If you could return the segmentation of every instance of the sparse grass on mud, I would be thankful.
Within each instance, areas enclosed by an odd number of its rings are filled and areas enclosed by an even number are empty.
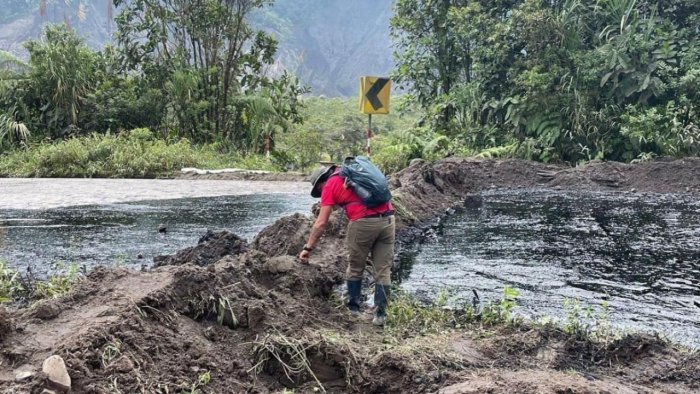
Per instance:
[[[580,371],[600,367],[605,368],[628,358],[634,359],[634,352],[642,354],[661,345],[663,341],[651,336],[618,333],[614,336],[609,328],[607,311],[578,313],[582,310],[593,311],[571,300],[567,301],[569,316],[561,325],[550,320],[536,322],[526,321],[512,313],[518,294],[514,288],[505,288],[501,299],[488,303],[481,308],[467,303],[461,307],[448,307],[450,292],[442,291],[431,305],[425,305],[412,296],[402,291],[396,291],[389,308],[387,324],[383,330],[362,329],[358,331],[348,331],[341,328],[310,328],[294,332],[275,331],[259,337],[252,344],[251,353],[252,365],[250,370],[256,378],[264,376],[282,376],[287,384],[303,392],[332,392],[336,381],[342,381],[344,386],[359,391],[377,389],[371,385],[373,372],[387,368],[399,369],[402,376],[413,376],[412,380],[417,386],[430,387],[431,382],[448,382],[470,369],[475,371],[481,368],[540,367],[548,365],[556,370]],[[466,351],[458,345],[466,339],[470,342]],[[686,360],[695,360],[693,353],[685,353]],[[485,354],[490,354],[492,358],[486,359]]]
[[[424,371],[435,371],[439,370],[462,371],[470,362],[450,349],[450,336],[435,334],[408,337],[398,341],[381,341],[382,337],[388,339],[392,334],[369,330],[365,332],[349,332],[340,328],[310,330],[288,335],[278,332],[269,334],[254,342],[252,350],[252,357],[254,364],[250,371],[257,377],[263,375],[282,375],[287,380],[287,384],[295,386],[303,392],[317,391],[324,392],[330,391],[341,382],[346,387],[362,392],[363,388],[369,389],[374,376],[380,370],[395,365],[404,370],[413,370],[417,380]]]
[[[0,260],[0,302],[8,302],[20,296],[24,290],[21,284],[19,273],[9,268],[4,260]]]
[[[399,289],[395,291],[388,309],[386,330],[393,337],[403,338],[411,336],[439,333],[452,329],[460,329],[478,323],[484,326],[518,324],[522,321],[511,313],[517,304],[516,300],[519,294],[514,288],[506,287],[500,300],[488,303],[482,307],[472,304],[466,303],[455,308],[448,305],[450,293],[446,288],[441,291],[431,305],[425,305],[409,294]]]
[[[274,163],[262,156],[223,153],[213,145],[199,146],[192,145],[188,140],[170,141],[156,139],[148,129],[135,129],[129,132],[117,135],[107,134],[94,134],[90,136],[69,139],[54,143],[44,143],[25,149],[17,150],[0,156],[0,176],[11,177],[87,177],[144,178],[167,177],[185,167],[193,167],[213,169],[234,167],[247,169],[280,170]]]
[[[444,338],[459,333],[482,339],[494,336],[503,336],[498,348],[507,353],[529,353],[542,347],[550,341],[560,341],[567,350],[559,363],[569,365],[577,365],[583,368],[611,363],[611,359],[628,358],[628,353],[643,352],[650,346],[665,346],[682,348],[659,336],[619,331],[611,326],[609,306],[605,303],[597,310],[591,306],[582,304],[577,299],[564,299],[564,306],[567,316],[563,322],[549,317],[532,321],[526,320],[512,312],[517,305],[518,290],[509,287],[505,287],[501,299],[489,302],[481,307],[468,303],[455,307],[448,306],[450,291],[442,290],[431,305],[425,305],[412,296],[399,290],[393,298],[388,311],[384,343],[389,344],[403,343],[410,338],[432,337],[436,336]],[[531,333],[540,339],[522,342],[519,333]],[[686,354],[688,358],[698,357],[695,353],[688,350]],[[578,354],[576,360],[569,358],[573,354]]]
[[[71,291],[79,279],[78,267],[75,263],[68,265],[64,272],[49,276],[46,280],[42,280],[36,279],[30,271],[26,275],[22,275],[18,272],[8,267],[4,260],[0,260],[0,303],[24,300],[38,301],[44,299],[51,299],[60,297]]]

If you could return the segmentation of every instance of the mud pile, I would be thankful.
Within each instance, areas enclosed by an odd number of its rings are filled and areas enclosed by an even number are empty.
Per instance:
[[[663,193],[677,192],[700,194],[700,158],[689,158],[673,161],[663,159],[637,164],[593,161],[587,165],[573,168],[519,160],[486,160],[449,158],[433,164],[420,161],[390,177],[392,192],[404,225],[418,224],[440,216],[457,203],[461,203],[467,195],[491,188],[518,188],[547,187],[577,191],[621,191]]]
[[[346,312],[337,289],[346,265],[343,248],[345,223],[342,212],[334,212],[325,235],[307,265],[298,263],[295,257],[308,236],[313,219],[300,215],[283,218],[261,232],[247,249],[228,234],[209,234],[195,247],[174,255],[170,264],[145,272],[98,268],[87,276],[67,297],[36,304],[30,308],[10,310],[7,317],[0,312],[0,346],[0,393],[40,392],[47,385],[39,367],[46,358],[56,353],[65,360],[72,382],[73,393],[138,392],[158,393],[175,392],[279,392],[289,387],[299,392],[379,393],[390,392],[497,393],[516,392],[692,392],[700,389],[700,358],[653,337],[634,336],[600,345],[561,332],[558,328],[490,327],[486,336],[480,327],[450,330],[437,334],[394,337],[372,326],[368,317],[357,319]],[[539,185],[560,185],[574,172],[580,178],[575,187],[635,187],[642,190],[639,178],[612,186],[591,180],[598,169],[565,169],[518,161],[476,161],[451,159],[436,164],[418,163],[391,178],[404,231],[438,216],[470,194],[489,187],[529,187]],[[15,321],[15,330],[4,330],[10,318]],[[698,189],[695,178],[682,186]],[[635,171],[621,171],[627,178]],[[695,172],[699,162],[691,162]]]
[[[180,265],[188,263],[192,263],[199,266],[204,266],[212,264],[226,256],[233,255],[237,255],[246,251],[248,247],[246,240],[228,231],[215,232],[209,229],[206,234],[199,239],[197,246],[186,248],[172,255],[154,256],[154,266],[157,267],[167,265]]]

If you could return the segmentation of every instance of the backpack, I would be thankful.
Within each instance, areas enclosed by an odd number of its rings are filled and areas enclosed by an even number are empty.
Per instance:
[[[374,208],[391,200],[392,196],[385,176],[367,157],[362,156],[358,156],[354,158],[347,158],[340,171],[340,176],[344,178],[346,187],[355,192],[362,201],[365,206],[369,208]]]

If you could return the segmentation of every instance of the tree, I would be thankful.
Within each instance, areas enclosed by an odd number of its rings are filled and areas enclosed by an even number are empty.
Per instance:
[[[206,142],[221,138],[235,146],[245,145],[251,141],[244,113],[251,110],[239,96],[256,95],[273,84],[273,80],[265,75],[265,67],[272,63],[277,46],[276,40],[266,33],[252,29],[246,22],[246,17],[254,10],[267,5],[268,1],[258,0],[114,0],[114,5],[122,10],[117,19],[118,32],[117,37],[127,68],[143,73],[154,87],[165,86],[164,93],[171,104],[169,110],[182,134],[196,141]]]
[[[398,69],[394,77],[397,83],[409,86],[417,102],[426,108],[434,103],[435,98],[448,96],[456,84],[469,83],[472,71],[471,44],[469,40],[460,40],[456,33],[456,27],[449,16],[450,9],[468,4],[466,0],[398,0],[395,4],[395,14],[391,21],[392,36],[401,49],[395,53]],[[445,122],[454,115],[453,106],[447,105],[442,107],[442,113],[437,123],[444,128]]]
[[[79,115],[86,96],[96,85],[96,69],[97,55],[85,45],[73,30],[65,26],[50,25],[45,28],[43,41],[29,41],[24,44],[30,54],[29,67],[26,90],[23,98],[25,105],[38,111],[38,118],[28,119],[32,124],[34,129],[43,129],[51,137],[61,137],[70,134],[78,125]]]
[[[595,158],[633,160],[641,155],[658,154],[682,155],[698,151],[694,142],[700,104],[690,81],[695,80],[697,55],[700,47],[696,40],[700,3],[688,0],[659,1],[649,0],[603,0],[592,2],[577,0],[461,0],[399,1],[392,22],[392,32],[398,46],[396,79],[410,91],[414,99],[428,113],[424,123],[475,150],[505,147],[491,151],[548,161],[576,161]],[[668,125],[666,130],[657,130],[662,123]]]

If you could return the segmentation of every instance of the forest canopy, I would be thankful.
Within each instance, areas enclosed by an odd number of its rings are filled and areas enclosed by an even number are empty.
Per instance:
[[[431,128],[472,151],[486,150],[487,154],[516,156],[545,161],[563,161],[575,163],[582,160],[603,159],[628,161],[658,155],[680,156],[697,154],[700,147],[700,43],[697,39],[700,27],[700,3],[693,0],[602,0],[594,1],[572,0],[549,1],[533,0],[397,0],[391,25],[393,37],[398,48],[395,78],[409,90],[411,99],[426,112],[425,119]]]
[[[637,161],[663,156],[680,157],[699,154],[700,145],[700,3],[693,0],[551,0],[395,0],[390,24],[396,63],[392,77],[399,88],[390,118],[376,121],[375,160],[387,171],[399,170],[414,158],[438,159],[447,156],[515,157],[573,164],[595,159]],[[6,52],[0,52],[0,151],[15,153],[66,139],[113,135],[147,128],[149,137],[175,144],[184,141],[224,155],[263,155],[272,169],[306,168],[319,160],[336,159],[363,152],[366,118],[358,112],[355,100],[317,98],[290,72],[271,71],[277,58],[277,41],[272,33],[250,26],[251,14],[273,4],[268,0],[110,0],[104,12],[114,12],[114,44],[98,51],[89,48],[68,23],[46,27],[41,38],[24,43],[30,57],[26,62]],[[16,2],[9,10],[12,15],[31,9],[45,13],[45,0]],[[81,13],[82,1],[66,3],[67,12]]]

